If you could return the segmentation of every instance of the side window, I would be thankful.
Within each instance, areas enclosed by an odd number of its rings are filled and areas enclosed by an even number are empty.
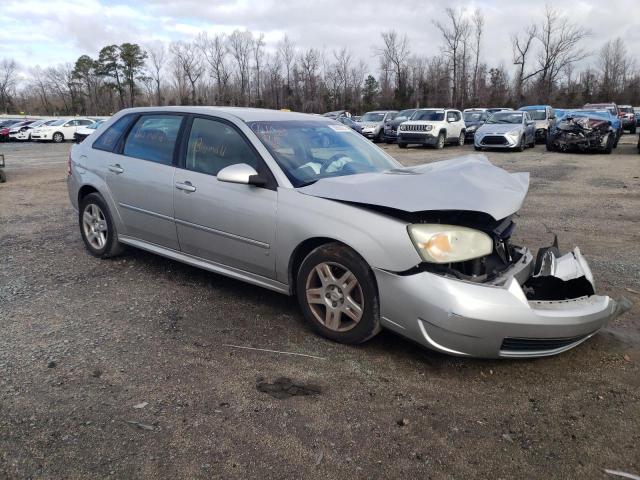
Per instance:
[[[183,117],[176,115],[142,115],[138,120],[129,133],[125,142],[124,147],[123,154],[129,156],[166,165],[172,165],[174,148]]]
[[[91,125],[93,122],[89,120],[79,120],[77,121],[78,125],[84,126]]]
[[[248,164],[258,171],[260,162],[257,155],[238,131],[232,127],[220,121],[200,118],[194,118],[188,142],[185,167],[190,170],[216,176],[220,170],[231,165],[243,163]]]
[[[93,148],[106,151],[113,151],[122,135],[126,130],[135,117],[134,115],[127,115],[119,119],[104,132],[100,136],[93,144]]]
[[[73,121],[70,121],[65,124],[64,123],[64,127],[70,127],[75,126],[79,123],[75,120],[71,120]]]

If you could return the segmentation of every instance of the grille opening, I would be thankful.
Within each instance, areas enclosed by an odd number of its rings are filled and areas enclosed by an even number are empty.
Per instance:
[[[501,351],[516,351],[523,352],[536,351],[553,350],[571,345],[588,337],[591,333],[588,334],[574,337],[558,338],[526,338],[508,337],[504,338],[501,347]]]
[[[488,145],[505,145],[508,143],[505,137],[501,136],[485,136],[482,141],[483,144]]]

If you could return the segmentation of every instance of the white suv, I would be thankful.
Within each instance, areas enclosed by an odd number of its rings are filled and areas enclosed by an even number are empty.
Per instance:
[[[34,129],[31,134],[31,140],[50,140],[56,143],[60,143],[66,140],[73,140],[75,132],[79,128],[93,124],[93,120],[85,118],[78,118],[74,119],[61,119],[47,125]]]
[[[459,110],[449,109],[419,109],[415,113],[410,121],[403,122],[398,129],[397,145],[401,148],[405,148],[410,144],[430,145],[441,150],[446,143],[452,143],[460,146],[464,145],[466,128],[462,114]]]

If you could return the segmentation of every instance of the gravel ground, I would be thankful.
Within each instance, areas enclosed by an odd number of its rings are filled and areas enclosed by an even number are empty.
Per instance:
[[[293,299],[133,249],[117,259],[102,262],[85,253],[65,189],[67,145],[0,144],[6,157],[8,182],[0,186],[0,322],[3,336],[0,361],[0,478],[380,478],[608,478],[605,468],[640,474],[640,172],[634,137],[627,135],[613,155],[549,154],[540,146],[522,153],[488,152],[490,160],[510,171],[531,171],[533,184],[518,222],[517,240],[532,247],[548,245],[555,231],[564,250],[578,244],[592,265],[599,290],[615,297],[625,296],[635,303],[634,308],[580,347],[555,358],[521,361],[485,361],[450,357],[427,351],[386,331],[358,348],[335,344],[316,336],[306,327]],[[472,147],[447,147],[443,152],[418,147],[402,150],[393,145],[382,147],[405,164],[416,164],[473,152]],[[302,353],[308,357],[241,349],[229,345]]]

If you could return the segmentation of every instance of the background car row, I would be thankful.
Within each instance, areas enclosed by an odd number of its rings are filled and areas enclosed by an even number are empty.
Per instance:
[[[50,141],[55,143],[59,143],[70,140],[80,141],[94,131],[97,126],[105,120],[98,118],[54,118],[52,119],[32,119],[28,120],[20,119],[12,119],[0,120],[0,141]]]
[[[626,130],[635,135],[640,115],[633,106],[604,103],[600,104],[586,104],[580,109],[556,109],[549,105],[536,105],[524,106],[516,110],[507,107],[475,108],[466,109],[462,112],[453,109],[439,108],[414,108],[402,110],[378,110],[367,112],[360,117],[353,117],[345,109],[324,114],[341,122],[375,142],[397,143],[401,149],[411,144],[428,145],[441,149],[447,144],[462,144],[466,141],[473,142],[477,150],[488,148],[521,150],[539,143],[545,144],[549,151],[592,151],[610,153],[616,147],[621,136]]]

